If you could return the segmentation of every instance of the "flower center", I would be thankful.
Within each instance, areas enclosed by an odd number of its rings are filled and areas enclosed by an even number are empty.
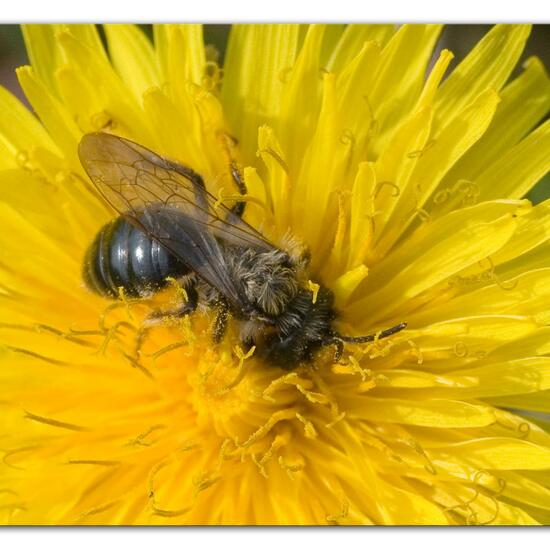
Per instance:
[[[261,414],[263,404],[258,387],[258,365],[254,364],[251,370],[251,363],[258,363],[250,357],[250,353],[245,353],[238,347],[231,351],[227,344],[222,344],[219,350],[207,349],[197,357],[196,368],[189,372],[188,380],[193,390],[189,398],[192,406],[197,415],[197,422],[200,427],[215,431],[220,437],[243,440],[249,435],[251,426],[250,420]]]

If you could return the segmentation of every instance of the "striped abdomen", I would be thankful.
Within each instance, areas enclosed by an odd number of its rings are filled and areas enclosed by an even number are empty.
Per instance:
[[[186,266],[157,242],[148,237],[145,233],[128,223],[122,216],[105,225],[98,233],[86,254],[83,271],[83,276],[86,286],[91,290],[103,296],[115,297],[119,296],[119,288],[122,287],[125,295],[133,297],[143,297],[159,290],[167,284],[166,277],[178,278],[191,272]]]

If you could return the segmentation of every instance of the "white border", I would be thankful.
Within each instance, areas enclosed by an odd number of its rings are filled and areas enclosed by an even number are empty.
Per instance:
[[[247,0],[156,0],[141,4],[98,0],[83,2],[72,0],[18,0],[3,3],[0,15],[0,23],[41,22],[136,22],[149,23],[155,21],[207,22],[212,23],[277,21],[332,22],[366,21],[373,22],[449,22],[458,23],[531,22],[550,23],[550,2],[538,0],[524,0],[513,2],[484,2],[480,0],[462,0],[455,2],[408,0],[334,0],[321,4],[321,0],[308,0],[301,3],[296,0],[257,1]],[[203,528],[59,528],[55,529],[33,528],[4,528],[0,528],[0,540],[4,548],[39,548],[43,550],[92,550],[124,547],[130,550],[152,549],[193,548],[280,550],[285,547],[301,549],[399,548],[409,550],[461,550],[478,547],[477,542],[502,550],[532,547],[533,543],[547,539],[548,529],[510,528],[318,528],[250,528],[246,529],[224,528],[207,529]]]
[[[550,2],[544,0],[498,1],[468,0],[452,1],[436,0],[328,0],[197,0],[151,0],[147,2],[102,0],[79,1],[71,0],[19,0],[12,2],[4,0],[0,12],[0,22],[10,23],[29,22],[81,22],[85,21],[100,22],[104,21],[149,23],[155,21],[205,22],[210,23],[277,21],[332,22],[366,21],[379,22],[452,22],[459,23],[528,22],[550,22]]]
[[[440,550],[474,550],[487,547],[503,550],[516,550],[523,547],[544,548],[544,544],[535,544],[547,540],[548,528],[475,528],[392,528],[384,527],[346,528],[342,527],[320,528],[190,528],[37,528],[4,528],[0,530],[0,539],[4,548],[39,548],[43,550],[99,550],[119,549],[144,550],[159,550],[207,548],[218,550],[280,550],[284,548],[298,549],[333,550],[340,548],[351,550],[359,549]]]

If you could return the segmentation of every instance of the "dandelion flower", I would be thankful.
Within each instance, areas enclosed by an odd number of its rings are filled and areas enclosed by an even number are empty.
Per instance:
[[[523,197],[549,169],[550,121],[542,122],[550,107],[550,82],[539,59],[528,59],[518,77],[510,78],[530,32],[527,25],[496,25],[452,72],[447,71],[453,55],[444,49],[426,73],[441,27],[437,25],[352,25],[348,26],[240,25],[233,27],[222,72],[198,25],[157,25],[153,45],[136,26],[105,25],[106,49],[93,25],[33,25],[23,28],[31,65],[17,69],[18,78],[34,114],[5,90],[0,90],[1,203],[0,262],[1,453],[0,512],[3,524],[550,524],[550,436],[542,413],[550,413],[550,200],[534,206]],[[219,201],[231,203],[236,197],[220,135],[237,138],[231,149],[248,186],[246,220],[279,247],[290,237],[311,250],[311,289],[321,282],[335,293],[338,331],[360,336],[406,321],[408,328],[390,338],[347,346],[342,361],[334,363],[334,350],[323,348],[312,362],[287,372],[262,363],[253,350],[239,345],[234,322],[220,346],[211,345],[211,312],[202,312],[174,323],[143,324],[148,314],[177,300],[182,291],[176,280],[155,298],[136,302],[124,296],[110,302],[86,290],[81,277],[84,253],[100,227],[114,217],[84,173],[76,152],[82,135],[99,130],[126,137],[200,172]]]

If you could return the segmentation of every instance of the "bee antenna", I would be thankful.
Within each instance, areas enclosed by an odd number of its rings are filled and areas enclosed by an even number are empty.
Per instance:
[[[407,322],[403,322],[399,324],[392,327],[371,335],[361,336],[355,337],[342,335],[338,333],[334,333],[334,337],[344,342],[349,343],[365,343],[388,337],[401,331],[407,327]]]

